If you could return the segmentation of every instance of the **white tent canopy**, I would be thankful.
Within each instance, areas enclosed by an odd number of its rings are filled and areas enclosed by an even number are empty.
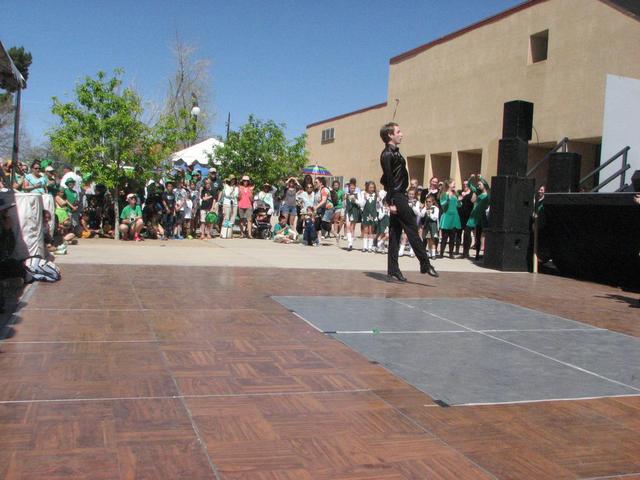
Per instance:
[[[209,165],[209,155],[214,153],[214,147],[223,146],[224,143],[214,138],[209,138],[209,139],[172,154],[170,159],[173,163],[181,161],[188,165],[192,165],[195,161],[202,165]],[[219,165],[221,162],[214,157],[213,164]]]

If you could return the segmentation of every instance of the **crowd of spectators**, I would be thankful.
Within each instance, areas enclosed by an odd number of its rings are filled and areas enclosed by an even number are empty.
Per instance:
[[[387,193],[375,182],[369,180],[360,185],[354,177],[344,185],[336,179],[328,184],[326,177],[285,178],[277,185],[267,184],[255,185],[250,175],[219,177],[216,167],[210,168],[203,177],[199,170],[191,167],[173,172],[171,178],[151,180],[143,185],[126,185],[121,194],[118,227],[121,239],[125,241],[142,241],[146,239],[172,240],[226,238],[270,239],[280,243],[300,243],[315,247],[328,240],[338,245],[346,239],[346,249],[351,251],[358,236],[362,239],[361,252],[386,253],[388,243],[389,210],[384,200]],[[82,176],[69,165],[54,166],[49,160],[35,160],[29,165],[19,163],[14,181],[10,181],[10,164],[0,164],[0,188],[32,193],[49,193],[55,197],[54,212],[45,212],[44,220],[47,227],[54,221],[54,235],[47,235],[46,241],[49,251],[64,255],[68,246],[81,238],[102,237],[113,238],[115,219],[114,200],[104,186],[95,184],[89,176]],[[480,256],[487,219],[490,190],[488,183],[479,175],[472,175],[458,190],[453,180],[440,181],[434,177],[424,189],[414,178],[407,193],[419,230],[431,258],[444,257],[468,257],[475,246],[476,258]],[[414,255],[403,236],[399,255]]]

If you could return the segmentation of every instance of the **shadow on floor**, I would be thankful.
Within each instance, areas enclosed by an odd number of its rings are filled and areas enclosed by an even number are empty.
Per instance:
[[[380,281],[391,284],[397,284],[401,285],[403,284],[414,285],[418,285],[426,287],[433,288],[435,285],[430,285],[425,283],[408,281],[406,282],[400,282],[396,280],[389,281],[386,274],[379,272],[363,272],[365,276],[375,280]]]
[[[640,298],[636,298],[629,296],[614,294],[607,294],[603,295],[599,295],[595,297],[602,298],[606,298],[616,300],[622,303],[627,303],[629,308],[640,308]]]
[[[19,322],[18,317],[13,314],[23,306],[20,300],[24,290],[24,284],[21,278],[10,278],[0,280],[0,340],[11,339],[15,334],[15,329],[11,326]]]

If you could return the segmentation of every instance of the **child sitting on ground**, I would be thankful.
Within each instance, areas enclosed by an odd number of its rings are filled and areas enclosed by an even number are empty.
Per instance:
[[[274,241],[278,243],[292,243],[295,239],[295,233],[294,229],[290,227],[287,223],[287,215],[281,214],[279,217],[279,221],[274,228]]]
[[[314,245],[319,246],[319,240],[315,226],[315,217],[313,207],[308,207],[306,212],[303,216],[302,223],[303,221],[303,244],[310,246]]]
[[[92,238],[98,235],[98,230],[90,228],[90,219],[89,212],[83,212],[80,218],[80,222],[78,230],[80,238]]]

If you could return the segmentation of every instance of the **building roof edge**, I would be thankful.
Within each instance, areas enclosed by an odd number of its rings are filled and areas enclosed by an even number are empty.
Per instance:
[[[389,60],[389,64],[396,64],[413,57],[435,46],[449,41],[481,27],[495,22],[526,9],[549,0],[528,0],[506,10],[456,31],[400,54],[393,57]],[[636,6],[633,0],[599,0],[599,1],[624,14],[639,21],[640,21],[640,7]]]
[[[490,17],[484,19],[432,41],[395,56],[389,60],[389,64],[396,64],[413,57],[435,46],[449,41],[481,27],[498,21],[518,12],[549,0],[528,0]]]
[[[367,111],[385,107],[387,105],[387,101],[367,107],[339,115],[326,119],[315,122],[307,125],[306,127],[307,129],[321,124],[326,123],[344,118],[350,116],[366,112]]]

